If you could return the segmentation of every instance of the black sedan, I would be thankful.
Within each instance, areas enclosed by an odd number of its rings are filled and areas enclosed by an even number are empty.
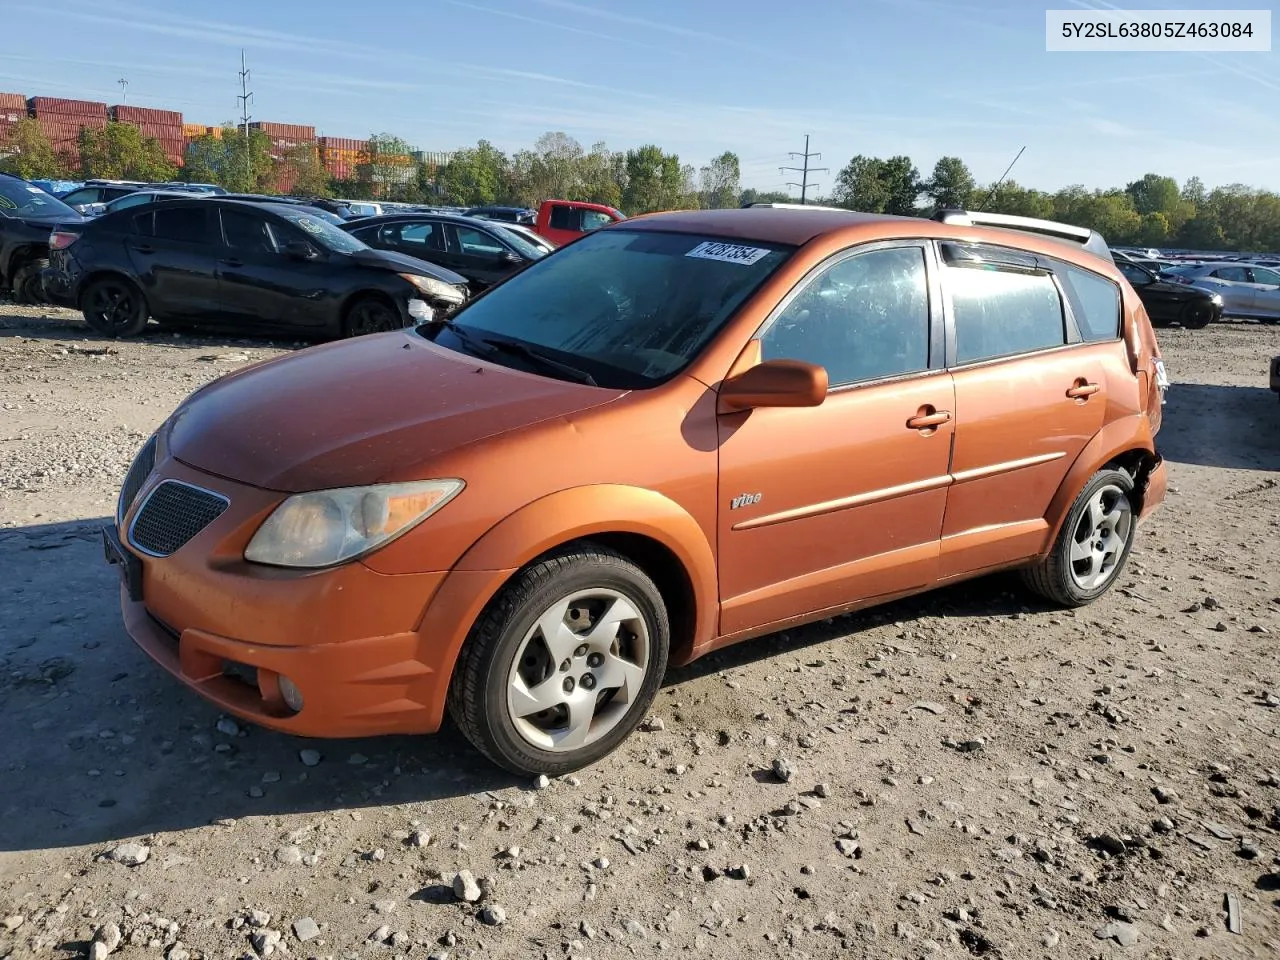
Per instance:
[[[1162,325],[1176,322],[1187,329],[1199,329],[1221,318],[1223,307],[1222,297],[1198,288],[1164,279],[1139,264],[1117,259],[1116,266],[1131,284],[1145,307],[1153,324]]]
[[[464,278],[450,271],[404,255],[373,249],[329,223],[288,204],[254,203],[210,197],[142,205],[62,229],[51,236],[51,265],[45,276],[45,288],[53,298],[79,306],[91,328],[110,337],[133,336],[144,330],[149,316],[165,322],[314,338],[350,336],[402,328],[454,311],[469,296]]]
[[[417,257],[453,270],[467,279],[472,292],[480,292],[544,256],[546,252],[496,222],[446,214],[406,213],[356,219],[343,224],[341,228],[373,247]]]

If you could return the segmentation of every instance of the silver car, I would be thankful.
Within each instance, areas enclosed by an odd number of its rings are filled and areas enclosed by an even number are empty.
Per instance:
[[[1243,263],[1216,262],[1177,270],[1178,279],[1210,292],[1221,294],[1223,301],[1223,315],[1257,319],[1280,319],[1280,272],[1274,269]]]

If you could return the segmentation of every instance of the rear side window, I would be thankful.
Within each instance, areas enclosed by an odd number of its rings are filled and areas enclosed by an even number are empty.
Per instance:
[[[1118,285],[1106,278],[1080,268],[1067,266],[1058,268],[1058,278],[1069,301],[1083,340],[1091,343],[1115,339],[1120,336],[1121,311],[1121,295]]]
[[[954,311],[957,363],[969,363],[1030,352],[1065,345],[1065,325],[1061,299],[1051,275],[987,266],[947,267],[946,276]]]
[[[581,216],[579,210],[565,206],[554,206],[550,215],[550,228],[555,229],[577,231],[581,229]]]
[[[157,208],[154,212],[153,236],[157,238],[192,243],[214,243],[208,207],[186,207],[164,206]]]

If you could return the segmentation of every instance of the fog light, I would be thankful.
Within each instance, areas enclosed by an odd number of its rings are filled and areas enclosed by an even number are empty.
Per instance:
[[[296,713],[303,709],[304,701],[303,696],[294,683],[284,675],[279,675],[279,687],[281,696],[288,707]]]

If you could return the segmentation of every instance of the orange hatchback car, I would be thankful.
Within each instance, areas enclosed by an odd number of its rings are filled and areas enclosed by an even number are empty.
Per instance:
[[[617,747],[647,711],[667,670],[731,643],[1006,568],[1024,568],[1027,585],[1059,605],[1088,604],[1116,582],[1134,542],[1137,523],[1164,499],[1167,475],[1155,444],[1167,380],[1147,313],[1097,235],[1068,225],[950,211],[927,220],[814,209],[737,209],[659,214],[625,221],[580,238],[476,298],[454,315],[411,329],[310,348],[232,373],[194,392],[143,446],[122,487],[115,524],[104,530],[107,558],[122,568],[122,609],[128,632],[163,667],[226,712],[267,727],[312,738],[436,732],[447,709],[476,748],[512,772],[559,774],[591,763]]]

